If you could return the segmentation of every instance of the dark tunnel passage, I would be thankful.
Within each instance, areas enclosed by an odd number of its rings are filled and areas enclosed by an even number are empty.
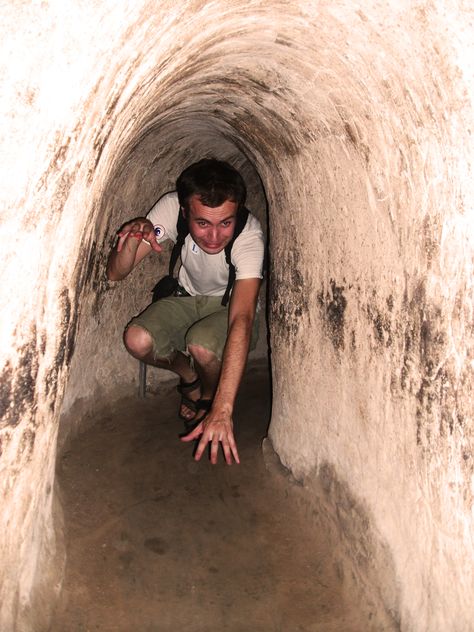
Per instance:
[[[303,508],[306,533],[331,524],[328,536],[349,581],[376,605],[373,616],[387,616],[403,630],[469,630],[472,623],[473,498],[472,419],[473,278],[472,271],[472,87],[463,54],[472,46],[467,8],[445,1],[395,7],[374,2],[360,8],[347,1],[334,6],[327,3],[233,0],[125,4],[90,0],[64,14],[54,5],[10,8],[4,20],[11,64],[5,71],[11,110],[10,176],[4,180],[7,211],[1,230],[10,236],[19,218],[28,226],[36,247],[26,249],[24,268],[17,266],[19,241],[8,238],[2,264],[3,350],[1,450],[3,475],[1,627],[6,630],[45,630],[63,583],[66,558],[55,465],[83,433],[93,432],[98,409],[136,395],[139,368],[122,347],[123,325],[146,305],[153,282],[167,266],[150,257],[122,283],[108,283],[103,270],[118,227],[128,218],[143,214],[167,191],[185,166],[206,155],[228,160],[241,171],[249,188],[249,205],[267,229],[270,245],[266,295],[269,308],[251,364],[264,363],[271,345],[272,410],[267,442],[267,462],[281,461]],[[149,385],[155,392],[166,386],[166,375],[153,370]]]

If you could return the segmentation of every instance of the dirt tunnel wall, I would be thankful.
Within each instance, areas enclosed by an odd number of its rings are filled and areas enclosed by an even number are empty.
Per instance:
[[[144,304],[151,260],[122,284],[107,284],[103,267],[118,224],[141,213],[172,185],[181,168],[206,153],[230,160],[245,172],[254,206],[264,219],[267,199],[270,237],[269,312],[274,398],[270,438],[283,463],[304,486],[310,503],[329,516],[361,587],[406,630],[473,630],[473,512],[474,470],[472,450],[473,303],[472,126],[472,15],[466,2],[387,3],[242,1],[114,2],[107,0],[66,3],[54,1],[7,4],[1,26],[4,47],[2,109],[5,116],[1,275],[1,545],[1,630],[36,630],[45,627],[62,580],[64,556],[54,474],[58,432],[75,432],[94,405],[136,385],[137,365],[126,356],[120,341],[124,322]]]

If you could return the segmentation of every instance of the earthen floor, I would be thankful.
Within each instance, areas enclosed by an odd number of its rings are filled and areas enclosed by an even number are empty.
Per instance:
[[[51,632],[218,632],[365,632],[371,628],[352,599],[343,593],[336,565],[323,535],[312,527],[303,509],[291,493],[295,483],[265,465],[261,447],[270,417],[270,388],[267,368],[259,363],[248,368],[238,400],[234,423],[242,464],[228,467],[221,458],[215,467],[205,458],[197,464],[192,458],[193,446],[178,441],[182,426],[177,417],[178,394],[167,385],[161,394],[119,402],[99,416],[97,423],[72,441],[57,466],[65,515],[67,556],[66,576],[61,600]]]

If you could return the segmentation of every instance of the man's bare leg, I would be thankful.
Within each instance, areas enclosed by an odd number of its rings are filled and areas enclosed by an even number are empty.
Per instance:
[[[148,331],[137,325],[132,325],[125,331],[124,338],[125,345],[129,353],[135,358],[153,366],[171,371],[180,377],[183,383],[192,383],[197,379],[198,374],[190,365],[189,357],[180,351],[176,351],[168,358],[160,358],[155,356],[153,352],[153,341]],[[201,387],[199,385],[191,391],[186,393],[186,397],[193,401],[198,400],[202,395]],[[180,414],[189,420],[193,419],[195,412],[183,403],[181,409]]]
[[[207,400],[212,400],[214,396],[220,375],[221,367],[221,363],[214,353],[205,348],[198,345],[189,345],[188,350],[194,361],[194,366],[201,381],[201,395],[200,399]],[[199,411],[196,417],[196,422],[205,415]]]

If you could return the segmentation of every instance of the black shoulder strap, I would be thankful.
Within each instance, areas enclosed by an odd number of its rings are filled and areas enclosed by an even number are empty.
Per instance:
[[[243,207],[238,210],[236,225],[233,238],[225,248],[225,255],[226,261],[229,266],[229,276],[226,290],[221,302],[221,306],[226,306],[229,300],[231,290],[235,281],[236,274],[235,267],[231,261],[231,253],[234,242],[241,233],[247,222],[249,212],[246,207]]]
[[[173,277],[174,270],[177,260],[179,256],[186,237],[189,231],[187,222],[180,207],[179,211],[177,223],[177,239],[175,243],[171,252],[169,266],[169,275]]]

